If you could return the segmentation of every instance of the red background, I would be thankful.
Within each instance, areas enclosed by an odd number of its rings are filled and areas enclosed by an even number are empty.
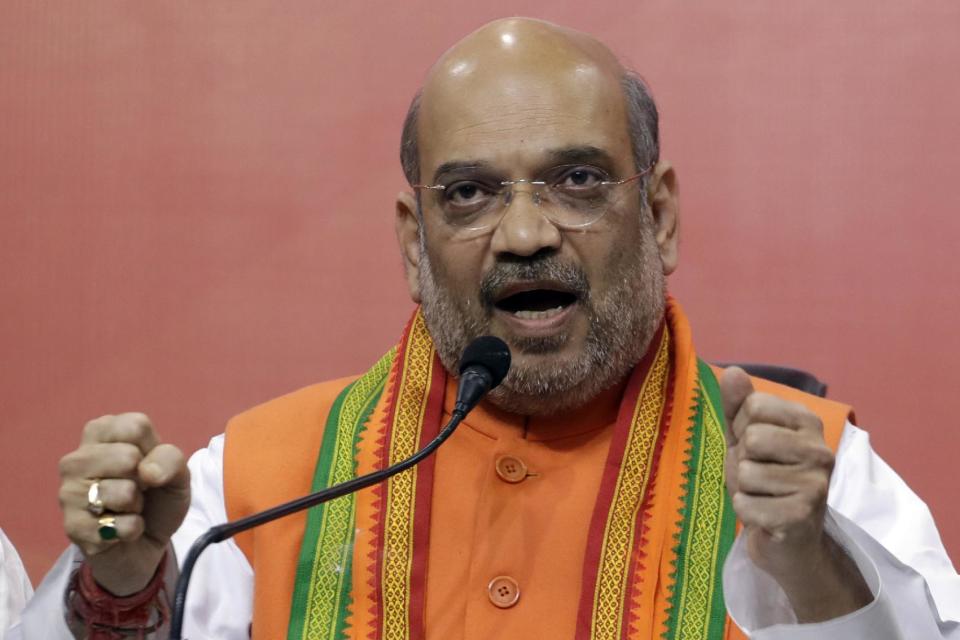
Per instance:
[[[165,438],[190,451],[204,444],[236,411],[301,385],[362,370],[395,340],[410,309],[392,233],[393,197],[404,186],[397,158],[400,124],[409,99],[432,61],[453,42],[488,19],[515,13],[546,18],[596,34],[650,81],[661,108],[664,154],[677,165],[682,187],[683,259],[671,286],[692,317],[699,349],[707,359],[777,362],[808,368],[831,384],[831,396],[855,404],[878,449],[931,506],[954,557],[960,552],[960,518],[955,489],[958,366],[960,198],[960,7],[954,1],[736,2],[515,2],[455,3],[106,1],[75,3],[7,0],[0,23],[0,331],[1,524],[19,548],[36,581],[65,543],[57,503],[57,459],[76,445],[83,422],[104,413],[143,409],[154,418]]]

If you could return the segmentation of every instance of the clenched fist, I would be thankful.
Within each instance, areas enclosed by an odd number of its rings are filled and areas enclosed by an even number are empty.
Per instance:
[[[67,535],[82,551],[98,584],[119,597],[141,591],[154,575],[170,539],[183,520],[190,502],[189,474],[183,454],[174,446],[160,443],[149,417],[139,413],[127,413],[114,416],[104,416],[86,424],[79,448],[63,457],[60,462],[61,485],[60,500]],[[99,481],[99,497],[106,515],[115,517],[116,539],[103,540],[99,532],[99,517],[89,510],[89,488],[95,481]]]
[[[720,386],[728,430],[728,450],[726,460],[726,481],[735,512],[742,523],[748,551],[754,564],[773,576],[784,590],[801,622],[823,621],[857,610],[870,602],[872,595],[855,565],[824,531],[827,497],[834,457],[824,438],[821,420],[806,407],[768,394],[755,392],[748,376],[740,368],[732,367],[721,377]]]

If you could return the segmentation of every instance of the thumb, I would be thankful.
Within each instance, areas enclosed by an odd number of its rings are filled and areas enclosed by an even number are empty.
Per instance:
[[[146,535],[162,544],[166,544],[170,537],[180,526],[189,507],[190,499],[190,475],[185,458],[180,450],[171,445],[161,444],[156,447],[144,458],[139,467],[140,482],[148,489],[144,495],[144,507],[142,513],[144,520]]]
[[[147,488],[188,489],[190,478],[184,454],[176,447],[169,444],[159,444],[150,451],[138,465],[138,474],[141,481]]]
[[[743,403],[755,390],[749,377],[743,369],[734,366],[726,369],[719,381],[720,393],[724,410],[727,428],[728,445],[732,446],[737,444],[738,440],[734,426],[735,419]]]

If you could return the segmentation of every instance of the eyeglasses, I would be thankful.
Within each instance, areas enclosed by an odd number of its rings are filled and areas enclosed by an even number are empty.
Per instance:
[[[458,230],[482,232],[496,227],[517,193],[528,193],[543,215],[553,224],[561,229],[580,229],[596,223],[618,202],[624,186],[633,183],[649,173],[654,168],[652,164],[641,172],[619,180],[612,179],[604,170],[592,165],[562,165],[551,168],[535,179],[498,180],[488,175],[458,172],[446,182],[432,185],[413,185],[414,189],[431,191],[434,195],[434,204],[440,209],[447,224]],[[530,190],[518,191],[517,185],[528,185]]]

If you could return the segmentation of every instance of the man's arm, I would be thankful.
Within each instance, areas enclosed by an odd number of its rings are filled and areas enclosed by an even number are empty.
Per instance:
[[[871,592],[871,602],[864,607],[839,618],[820,623],[800,624],[787,596],[775,579],[755,565],[746,551],[743,538],[738,539],[728,558],[724,571],[724,593],[730,615],[738,625],[758,640],[827,640],[852,638],[891,639],[960,639],[960,579],[947,556],[927,507],[870,447],[868,434],[848,423],[841,440],[830,485],[825,531],[845,552],[867,582]]]
[[[252,606],[253,574],[247,559],[232,540],[209,547],[202,556],[195,570],[188,597],[184,633],[192,640],[238,640],[247,638]],[[185,519],[170,541],[175,554],[170,554],[166,577],[166,589],[170,595],[177,575],[174,557],[183,558],[193,541],[210,527],[226,521],[223,496],[222,472],[223,436],[213,438],[208,447],[197,452],[189,460],[192,500]],[[84,557],[77,547],[71,546],[44,579],[24,613],[21,624],[11,630],[10,640],[70,640],[75,637],[67,627],[64,603],[71,573],[78,568]]]
[[[799,622],[820,622],[838,618],[862,608],[871,602],[873,595],[856,565],[824,528],[829,484],[835,457],[824,440],[821,420],[807,408],[771,395],[755,392],[748,376],[740,368],[732,367],[723,374],[720,384],[727,426],[728,450],[726,461],[726,481],[735,511],[744,526],[742,534],[747,551],[755,565],[773,577],[785,594]]]

